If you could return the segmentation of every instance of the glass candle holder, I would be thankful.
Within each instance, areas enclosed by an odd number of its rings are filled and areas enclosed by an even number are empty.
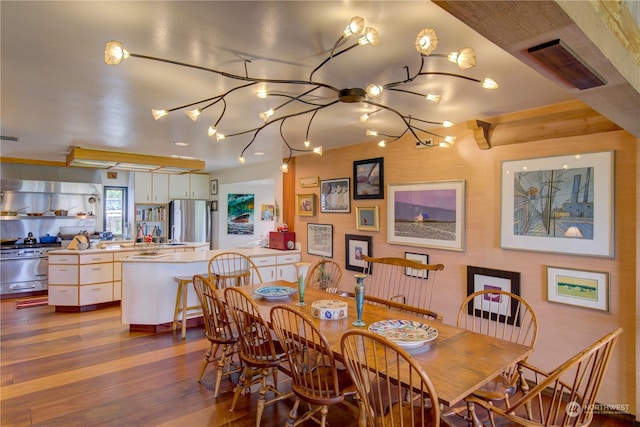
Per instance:
[[[299,302],[296,304],[299,306],[305,306],[307,305],[304,300],[304,296],[306,285],[306,278],[308,270],[311,264],[307,262],[299,262],[294,264],[296,271],[298,288]]]
[[[364,280],[366,276],[365,274],[355,274],[354,276],[356,280],[355,291],[354,293],[356,305],[357,320],[352,323],[353,326],[357,326],[359,327],[366,326],[366,323],[362,321],[363,308],[364,304],[364,292],[365,294]]]

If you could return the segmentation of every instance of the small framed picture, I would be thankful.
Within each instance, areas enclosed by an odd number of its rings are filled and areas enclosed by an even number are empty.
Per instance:
[[[373,207],[356,207],[356,229],[364,231],[379,231],[379,209],[377,205]]]
[[[302,216],[314,216],[316,213],[316,199],[315,194],[312,193],[308,194],[296,194],[296,211],[297,215]]]
[[[320,204],[322,213],[350,213],[350,178],[341,178],[337,179],[320,180]]]
[[[317,255],[328,258],[333,258],[333,225],[329,224],[325,224],[307,223],[307,253],[313,255]]]
[[[353,161],[354,189],[354,200],[363,199],[384,199],[384,190],[383,157],[357,161]]]
[[[467,296],[477,291],[490,289],[491,290],[500,290],[512,293],[516,295],[520,295],[520,273],[473,266],[467,266]],[[511,299],[510,307],[505,307],[503,312],[497,314],[501,317],[507,316],[507,323],[519,325],[521,320],[517,316],[517,301]],[[474,298],[474,302],[468,306],[468,314],[478,317],[486,317],[488,312],[481,310],[481,302]],[[494,298],[492,294],[488,294],[483,298]],[[499,301],[500,295],[496,297]]]
[[[218,193],[218,181],[217,179],[213,179],[210,181],[210,185],[211,195],[217,195]]]
[[[346,256],[345,269],[363,273],[365,265],[364,256],[372,257],[372,237],[370,236],[351,235],[347,234],[345,237],[345,252]]]
[[[211,211],[216,212],[218,211],[218,202],[217,200],[213,200],[211,203]]]
[[[405,259],[421,263],[426,265],[429,264],[429,255],[425,254],[409,252],[405,252],[404,255]],[[424,279],[428,279],[429,271],[427,270],[418,270],[414,268],[408,267],[405,270],[405,276],[419,277]]]
[[[310,177],[300,178],[299,181],[300,187],[306,188],[311,187],[318,187],[319,185],[319,177],[317,176],[314,176]]]
[[[593,271],[570,269],[547,266],[547,299],[552,302],[556,302],[609,312],[609,273]]]

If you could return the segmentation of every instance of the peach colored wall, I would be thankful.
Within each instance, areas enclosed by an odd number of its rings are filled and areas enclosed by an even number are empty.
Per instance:
[[[299,178],[315,176],[325,179],[349,177],[353,180],[353,161],[384,156],[384,184],[465,179],[466,186],[465,230],[465,248],[464,252],[387,244],[387,200],[351,200],[351,214],[319,213],[312,217],[295,217],[295,228],[298,241],[302,243],[304,261],[316,262],[319,257],[306,254],[306,223],[328,223],[334,226],[334,260],[345,266],[344,234],[370,235],[373,239],[372,250],[374,256],[403,256],[404,251],[428,253],[431,263],[444,263],[445,271],[438,273],[437,284],[438,289],[432,308],[442,313],[446,323],[454,323],[458,308],[466,293],[466,266],[470,265],[521,272],[521,295],[531,303],[538,315],[540,331],[535,351],[529,361],[545,369],[551,369],[617,326],[622,325],[626,331],[619,342],[598,400],[602,403],[629,404],[629,413],[636,411],[635,356],[637,333],[635,329],[636,261],[636,139],[624,131],[511,145],[481,151],[464,125],[458,125],[452,132],[458,136],[458,142],[450,149],[437,148],[417,150],[409,139],[397,141],[382,149],[372,142],[326,151],[322,158],[310,155],[297,157],[295,193],[319,193],[319,188],[300,188]],[[615,150],[615,259],[501,249],[500,244],[500,161],[607,150]],[[548,265],[610,272],[610,313],[546,302],[546,269]],[[362,232],[355,229],[355,206],[380,206],[380,232]],[[347,290],[354,284],[353,271],[345,270],[342,287]]]

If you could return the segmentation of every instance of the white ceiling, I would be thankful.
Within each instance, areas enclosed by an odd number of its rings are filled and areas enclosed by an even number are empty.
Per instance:
[[[207,108],[195,124],[180,110],[156,122],[151,115],[151,108],[171,108],[214,96],[244,83],[207,72],[132,57],[118,66],[106,66],[103,61],[104,44],[110,40],[119,40],[133,53],[159,57],[243,75],[245,63],[250,77],[308,80],[310,72],[325,59],[351,17],[361,16],[380,33],[381,45],[359,47],[331,60],[314,75],[314,79],[338,88],[365,87],[372,82],[386,83],[406,79],[405,65],[414,74],[421,60],[413,45],[420,29],[434,27],[440,40],[436,52],[444,53],[468,46],[475,48],[479,66],[460,73],[479,79],[491,76],[501,87],[490,92],[469,81],[439,76],[422,76],[405,88],[417,92],[441,92],[443,101],[437,106],[413,95],[387,92],[380,102],[403,113],[423,120],[460,122],[567,101],[573,96],[479,35],[431,2],[366,1],[249,2],[245,1],[155,2],[38,2],[2,1],[0,5],[1,23],[1,135],[20,138],[18,142],[1,141],[2,156],[62,162],[73,145],[148,154],[192,156],[206,161],[207,172],[238,166],[237,157],[251,139],[251,133],[217,141],[207,136],[207,127],[218,119],[222,106]],[[313,146],[321,144],[325,149],[372,140],[364,135],[367,128],[395,135],[405,130],[399,117],[386,111],[374,115],[367,125],[359,123],[359,115],[372,108],[359,103],[339,103],[318,112],[309,131]],[[257,99],[255,86],[230,94],[225,115],[217,127],[227,135],[262,126],[258,113],[283,102],[284,98]],[[261,131],[245,155],[249,164],[285,158],[289,153],[280,136],[279,121]],[[310,114],[286,120],[283,130],[286,139],[295,148],[302,148]],[[457,73],[459,69],[443,58],[427,58],[428,69]],[[300,103],[279,110],[276,115],[310,108]],[[278,87],[279,91],[297,95],[309,87]],[[335,94],[324,90],[316,102],[328,102]],[[175,141],[188,142],[188,147],[176,147]],[[263,151],[265,156],[254,156],[254,151]]]

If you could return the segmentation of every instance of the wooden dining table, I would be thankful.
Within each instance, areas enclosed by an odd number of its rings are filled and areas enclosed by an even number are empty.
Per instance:
[[[381,306],[365,303],[362,318],[367,325],[361,328],[366,328],[374,322],[395,319],[416,321],[433,327],[439,332],[436,338],[420,347],[407,350],[414,357],[425,370],[435,387],[440,402],[449,407],[456,404],[506,369],[527,358],[534,348],[476,333],[434,320],[430,320]],[[305,306],[298,306],[298,292],[282,300],[266,300],[252,291],[265,286],[286,286],[297,290],[297,284],[285,281],[275,281],[242,287],[256,303],[263,318],[269,322],[271,308],[279,303],[295,308],[314,320],[316,326],[329,343],[337,359],[342,360],[340,343],[343,333],[350,329],[359,329],[351,325],[356,319],[356,308],[354,298],[329,293],[316,289],[306,289],[304,296]],[[322,320],[312,316],[311,309],[312,303],[319,300],[336,300],[348,302],[348,317],[336,320]],[[223,290],[216,290],[222,298]]]

